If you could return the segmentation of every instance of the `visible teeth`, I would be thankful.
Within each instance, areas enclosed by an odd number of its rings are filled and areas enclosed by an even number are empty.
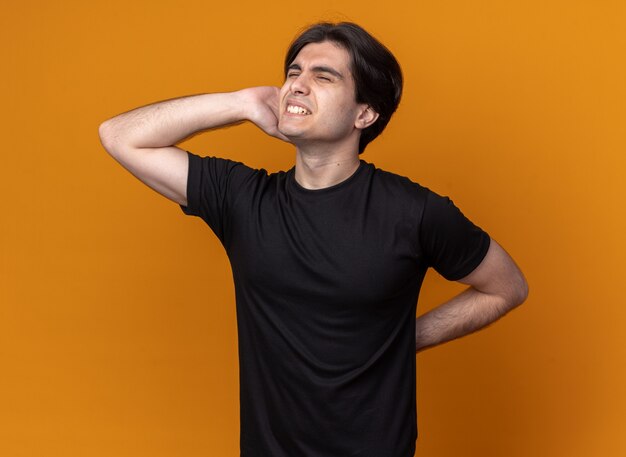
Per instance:
[[[295,114],[301,114],[303,115],[310,114],[307,110],[301,107],[297,106],[290,105],[287,107],[287,111],[290,113]]]

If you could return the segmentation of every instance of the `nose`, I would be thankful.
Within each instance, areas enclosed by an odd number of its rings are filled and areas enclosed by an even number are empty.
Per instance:
[[[303,95],[307,95],[309,91],[309,82],[306,75],[303,72],[298,75],[293,77],[291,81],[290,89],[291,93],[296,94]]]

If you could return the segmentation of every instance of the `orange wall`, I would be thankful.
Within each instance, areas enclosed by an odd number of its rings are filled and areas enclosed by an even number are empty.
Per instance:
[[[0,187],[4,199],[0,233],[0,456],[152,456],[238,456],[238,381],[236,326],[230,270],[220,244],[200,219],[185,217],[176,206],[139,183],[104,152],[96,134],[101,120],[149,102],[195,93],[231,90],[257,84],[281,84],[282,53],[300,27],[319,19],[350,19],[362,24],[394,50],[405,71],[406,87],[402,105],[384,135],[370,146],[363,158],[448,195],[512,254],[528,277],[532,294],[525,305],[485,331],[418,355],[418,456],[625,456],[626,354],[623,333],[626,315],[621,283],[624,275],[626,108],[626,13],[623,1],[504,1],[376,2],[319,0],[315,3],[178,1],[113,1],[90,6],[88,2],[18,2],[2,8],[1,26],[3,146]],[[292,166],[292,149],[246,125],[196,137],[183,145],[196,153],[220,155],[272,170]],[[461,289],[432,275],[428,276],[418,309],[422,313]]]

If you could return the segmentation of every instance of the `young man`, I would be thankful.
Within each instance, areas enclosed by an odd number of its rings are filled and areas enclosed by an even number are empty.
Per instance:
[[[293,42],[285,60],[285,81],[282,88],[256,87],[235,92],[197,95],[149,105],[114,117],[100,125],[100,136],[107,151],[141,181],[180,205],[185,213],[203,218],[222,242],[233,266],[239,337],[241,429],[241,455],[247,457],[408,457],[414,455],[416,435],[415,352],[470,333],[488,325],[525,300],[527,288],[523,275],[501,247],[460,212],[451,201],[403,177],[378,169],[358,156],[384,128],[399,103],[402,89],[401,68],[388,50],[355,23],[321,24],[311,27]],[[194,133],[246,120],[251,121],[267,133],[296,145],[295,166],[289,171],[269,174],[226,159],[200,157],[174,146]],[[471,286],[461,294],[415,320],[417,298],[426,269],[431,266],[448,279]]]

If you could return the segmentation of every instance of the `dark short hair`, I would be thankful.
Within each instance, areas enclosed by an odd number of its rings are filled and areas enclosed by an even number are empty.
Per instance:
[[[368,143],[375,139],[384,129],[398,106],[402,93],[403,79],[401,69],[393,54],[381,43],[361,27],[356,24],[348,22],[333,23],[323,22],[312,25],[304,30],[290,45],[285,58],[284,71],[286,78],[290,66],[304,46],[308,44],[328,41],[336,43],[347,50],[351,57],[351,70],[355,84],[355,94],[356,102],[370,105],[379,115],[375,123],[364,129],[361,133],[359,144],[359,154],[363,152]]]

